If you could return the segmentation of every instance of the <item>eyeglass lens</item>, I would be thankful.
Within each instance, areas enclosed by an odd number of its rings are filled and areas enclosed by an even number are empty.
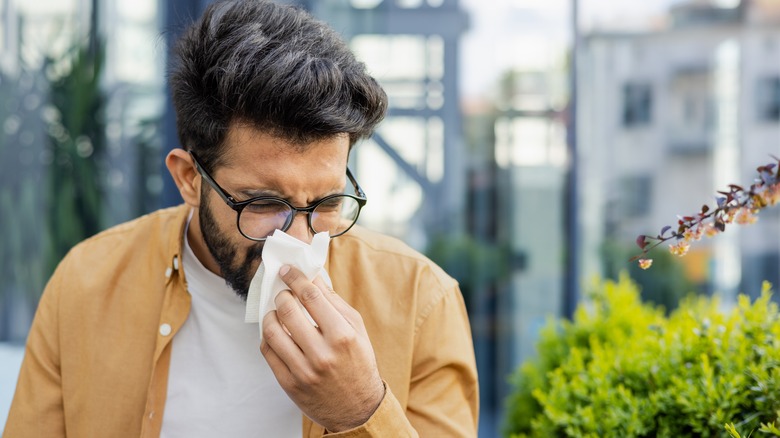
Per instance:
[[[262,200],[248,204],[241,212],[237,223],[242,233],[251,238],[260,239],[270,236],[276,229],[285,230],[292,224],[293,209],[288,205],[280,201],[272,200]],[[309,224],[316,233],[327,231],[331,236],[339,235],[351,227],[357,219],[359,208],[358,201],[349,196],[336,196],[324,200],[315,206],[313,211],[309,213]],[[307,214],[302,212],[298,214]]]

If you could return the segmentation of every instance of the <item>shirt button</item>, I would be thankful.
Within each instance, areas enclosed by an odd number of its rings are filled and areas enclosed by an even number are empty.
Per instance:
[[[164,336],[168,336],[171,334],[172,330],[170,324],[165,323],[161,325],[160,326],[159,331],[160,335]]]

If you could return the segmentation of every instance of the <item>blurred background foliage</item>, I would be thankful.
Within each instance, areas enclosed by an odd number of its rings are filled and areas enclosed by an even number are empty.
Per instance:
[[[471,236],[465,235],[455,237],[443,235],[433,236],[425,254],[430,258],[458,281],[468,309],[476,299],[474,294],[489,285],[505,283],[510,276],[509,249],[507,245],[501,246],[480,242]]]
[[[103,110],[106,99],[100,85],[101,73],[105,59],[103,45],[98,41],[89,41],[85,44],[74,44],[62,55],[56,58],[46,57],[43,68],[49,81],[49,94],[50,110],[53,116],[48,123],[47,130],[50,139],[48,152],[51,156],[51,161],[46,172],[48,181],[46,213],[49,246],[46,253],[43,276],[48,277],[65,254],[77,243],[101,231],[104,227],[102,199],[105,195],[103,187],[105,163],[105,124],[103,118]]]
[[[76,42],[58,57],[46,56],[40,68],[23,72],[18,78],[4,77],[0,79],[0,90],[5,112],[5,135],[0,136],[0,199],[0,239],[6,247],[0,253],[0,265],[7,283],[0,290],[0,339],[12,337],[11,324],[15,319],[11,312],[34,308],[48,278],[64,255],[78,242],[98,232],[104,227],[102,199],[104,195],[101,170],[104,147],[104,124],[101,119],[105,100],[100,85],[103,54],[99,43],[92,47],[88,42]]]

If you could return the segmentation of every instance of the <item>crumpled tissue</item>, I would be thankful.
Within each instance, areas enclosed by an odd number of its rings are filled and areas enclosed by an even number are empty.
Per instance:
[[[262,255],[262,261],[250,284],[247,298],[245,322],[250,323],[259,323],[268,312],[276,309],[274,299],[281,291],[290,289],[279,276],[279,271],[283,265],[296,266],[310,281],[320,275],[328,286],[332,287],[331,280],[324,268],[327,256],[330,239],[328,232],[317,233],[313,238],[311,245],[299,240],[280,230],[276,230],[265,242]],[[304,307],[300,306],[313,325],[317,325]]]

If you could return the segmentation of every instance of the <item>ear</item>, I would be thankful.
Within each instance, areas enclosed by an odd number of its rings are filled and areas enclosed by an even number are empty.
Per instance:
[[[188,152],[180,148],[174,148],[166,157],[165,163],[173,179],[176,184],[183,199],[186,203],[193,207],[199,207],[200,201],[200,189],[201,179],[199,174],[196,169],[191,156]]]

